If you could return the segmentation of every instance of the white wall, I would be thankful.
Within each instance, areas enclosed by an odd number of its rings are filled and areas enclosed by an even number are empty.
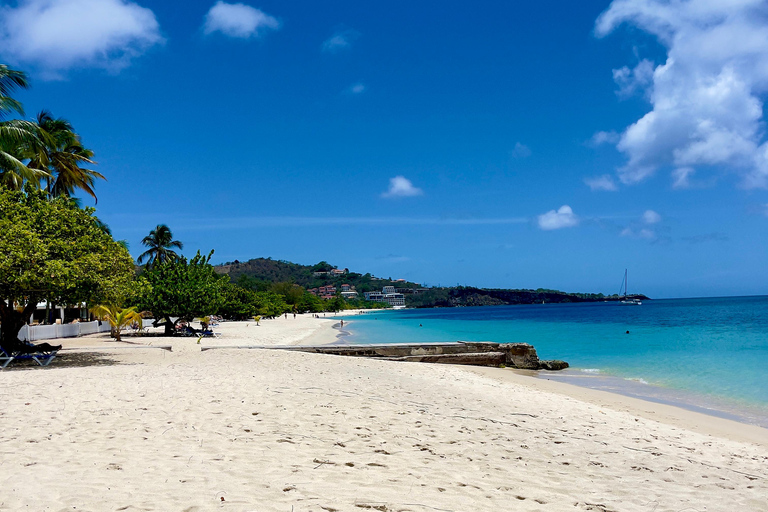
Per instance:
[[[101,326],[97,320],[92,322],[83,322],[71,324],[61,324],[30,326],[23,326],[19,333],[19,339],[23,341],[34,341],[70,337],[76,337],[82,335],[110,331],[110,326],[108,322],[102,322]]]

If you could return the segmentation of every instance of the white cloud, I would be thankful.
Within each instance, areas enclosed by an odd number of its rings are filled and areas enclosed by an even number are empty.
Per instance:
[[[158,23],[152,11],[127,0],[21,0],[16,7],[0,7],[0,54],[10,61],[38,68],[45,78],[61,78],[64,71],[77,67],[102,68],[117,72],[128,65],[131,59],[141,54],[152,46],[163,42]]]
[[[337,53],[337,52],[349,49],[354,41],[359,37],[359,33],[353,30],[346,30],[334,33],[331,37],[324,41],[321,47],[322,51],[330,53]]]
[[[695,173],[694,169],[690,167],[682,167],[673,170],[672,173],[673,182],[672,187],[675,189],[680,189],[689,188],[691,185],[690,181],[690,177]]]
[[[246,39],[252,37],[258,37],[268,30],[276,30],[280,28],[280,24],[278,20],[258,9],[242,3],[229,4],[219,0],[206,14],[204,26],[204,31],[206,35],[219,32],[227,36]]]
[[[390,179],[390,184],[389,188],[386,192],[382,193],[382,197],[386,198],[407,197],[418,196],[423,195],[423,191],[419,188],[413,186],[412,182],[403,176],[397,176]]]
[[[652,210],[646,210],[643,215],[643,221],[647,224],[654,224],[659,223],[662,219],[660,215],[656,212]]]
[[[617,187],[613,179],[610,175],[603,175],[595,177],[584,178],[584,182],[594,191],[598,190],[609,191],[616,191]]]
[[[511,152],[511,156],[515,158],[524,158],[529,157],[532,153],[530,149],[526,146],[519,142],[517,142],[514,148]]]
[[[576,226],[579,222],[578,217],[573,212],[570,206],[566,205],[562,205],[557,211],[553,210],[538,216],[538,225],[541,230],[552,230]]]
[[[360,94],[366,91],[366,87],[364,84],[360,83],[356,83],[349,87],[348,91],[353,94]]]
[[[619,85],[619,89],[616,93],[621,98],[627,98],[640,91],[647,92],[648,87],[652,84],[654,68],[653,63],[649,60],[643,58],[633,70],[626,66],[619,69],[613,69],[613,75],[614,81]]]
[[[632,70],[623,68],[615,73],[620,94],[646,89],[652,110],[624,130],[616,147],[628,157],[627,164],[617,170],[622,183],[634,183],[644,180],[660,167],[671,166],[678,169],[691,169],[677,175],[676,182],[681,188],[696,167],[712,166],[741,173],[745,187],[768,187],[768,144],[763,141],[763,114],[760,96],[768,92],[768,27],[765,23],[765,0],[699,1],[638,0],[614,0],[609,7],[596,21],[596,36],[604,37],[625,22],[655,36],[667,51],[666,61],[649,72],[650,61],[645,60]]]
[[[654,240],[658,237],[654,230],[646,228],[642,228],[636,231],[629,227],[627,227],[621,231],[620,236],[635,238],[639,238],[649,240]]]
[[[598,146],[607,143],[614,144],[618,143],[621,137],[620,135],[613,131],[598,131],[592,137],[589,144],[593,146]]]

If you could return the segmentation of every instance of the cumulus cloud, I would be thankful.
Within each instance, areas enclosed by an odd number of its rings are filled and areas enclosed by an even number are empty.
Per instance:
[[[652,210],[646,210],[643,215],[643,221],[647,224],[656,224],[662,221],[661,215],[656,212]]]
[[[382,193],[382,197],[387,198],[410,197],[423,195],[422,189],[415,187],[412,182],[403,176],[397,176],[390,179],[390,183],[389,188],[386,192]]]
[[[156,17],[152,11],[127,0],[22,0],[14,7],[0,7],[0,54],[11,62],[23,64],[38,69],[45,78],[60,78],[65,71],[77,67],[103,68],[114,72],[126,67],[134,57],[140,55],[152,46],[164,42]]]
[[[611,176],[606,174],[607,175],[603,175],[595,177],[589,177],[584,179],[585,184],[589,186],[591,190],[596,191],[600,190],[605,191],[616,191],[617,187],[615,181]]]
[[[553,210],[538,216],[538,225],[541,230],[552,230],[576,226],[579,222],[578,218],[574,213],[570,206],[566,205],[562,205],[557,211]]]
[[[713,167],[740,172],[745,187],[768,187],[768,144],[763,141],[763,107],[760,97],[768,91],[768,27],[764,0],[711,1],[616,0],[597,18],[595,32],[598,37],[606,36],[625,23],[653,35],[667,50],[666,62],[655,66],[645,59],[632,69],[626,67],[613,72],[621,96],[643,90],[651,103],[652,110],[623,131],[616,148],[627,156],[627,163],[618,170],[620,181],[629,184],[642,181],[662,167],[681,169],[674,178],[678,189],[686,186],[687,178],[697,167]]]
[[[324,41],[321,47],[322,51],[330,53],[335,53],[349,49],[354,41],[359,37],[359,33],[353,30],[336,31],[331,37]]]
[[[246,39],[260,36],[266,31],[279,29],[280,25],[278,20],[258,9],[242,3],[229,4],[219,0],[206,14],[203,32],[207,35],[219,32],[230,37]]]
[[[526,146],[519,142],[517,142],[514,148],[511,152],[511,156],[515,158],[526,158],[532,154],[531,150]]]

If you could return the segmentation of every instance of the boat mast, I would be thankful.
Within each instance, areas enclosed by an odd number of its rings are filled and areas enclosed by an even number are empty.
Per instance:
[[[628,295],[628,283],[627,274],[627,270],[625,267],[625,279],[624,277],[625,283],[625,289],[624,287],[625,295],[624,293],[625,299],[626,299]]]

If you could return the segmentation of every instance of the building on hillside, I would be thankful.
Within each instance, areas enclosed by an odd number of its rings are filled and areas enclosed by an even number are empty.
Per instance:
[[[346,299],[353,299],[358,297],[358,294],[354,286],[347,284],[341,284],[341,296]]]
[[[370,301],[377,302],[384,302],[384,295],[382,292],[376,291],[373,291],[369,292],[364,292],[364,295],[365,299]]]
[[[333,299],[336,295],[336,287],[332,285],[328,285],[326,286],[322,286],[318,288],[318,296],[324,299]]]
[[[394,308],[405,308],[405,296],[401,293],[397,293],[393,286],[385,286],[381,292],[373,291],[375,292],[365,292],[364,295],[367,300],[378,302],[383,302],[388,304]]]
[[[405,308],[405,298],[403,294],[394,292],[396,293],[390,293],[384,294],[384,301],[394,308]]]

